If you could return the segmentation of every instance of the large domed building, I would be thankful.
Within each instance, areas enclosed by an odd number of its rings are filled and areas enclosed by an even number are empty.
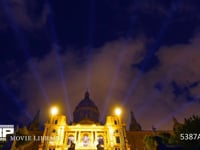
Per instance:
[[[76,107],[73,114],[74,116],[74,123],[98,123],[99,121],[99,112],[98,108],[92,100],[90,98],[88,90],[85,94],[85,95],[84,99],[80,101],[80,102]]]
[[[98,108],[94,102],[90,97],[88,90],[84,96],[84,97],[75,108],[73,115],[73,122],[69,124],[67,122],[67,116],[63,115],[59,115],[57,114],[52,116],[49,121],[45,125],[45,129],[43,133],[43,137],[55,137],[50,140],[46,140],[44,138],[39,146],[39,150],[68,150],[72,149],[81,150],[129,150],[128,142],[126,137],[126,126],[117,115],[107,116],[105,124],[100,124],[99,119],[99,112]]]
[[[28,128],[20,128],[15,132],[25,136],[36,136],[41,138],[35,140],[32,137],[32,141],[14,141],[12,144],[11,150],[39,150],[90,150],[133,150],[146,149],[144,141],[145,136],[150,136],[155,135],[155,130],[150,130],[144,131],[139,124],[134,115],[132,111],[130,115],[131,117],[130,127],[129,125],[129,131],[126,130],[126,124],[122,121],[123,119],[116,115],[107,116],[105,124],[101,124],[99,121],[99,117],[100,113],[94,101],[90,97],[88,90],[75,108],[73,112],[73,121],[69,123],[67,121],[67,116],[53,113],[49,119],[45,124],[44,132],[39,130],[39,111],[36,115],[34,119]],[[163,133],[168,133],[172,134],[172,131],[156,131],[156,134]],[[175,125],[178,123],[175,119]]]

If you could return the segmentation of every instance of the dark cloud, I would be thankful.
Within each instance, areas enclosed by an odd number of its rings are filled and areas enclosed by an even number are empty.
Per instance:
[[[118,64],[122,62],[120,68],[117,72],[117,79],[110,98],[109,107],[116,104],[121,104],[124,99],[131,88],[130,84],[137,78],[138,72],[143,71],[143,73],[135,88],[128,99],[128,105],[127,110],[134,110],[139,121],[144,127],[149,129],[154,124],[161,122],[166,118],[176,114],[180,120],[194,113],[198,114],[198,110],[199,104],[193,104],[180,111],[178,108],[188,102],[187,98],[192,97],[199,98],[199,86],[189,89],[189,96],[187,90],[183,90],[187,82],[192,83],[199,81],[199,58],[200,54],[198,50],[199,44],[199,36],[194,37],[199,29],[200,20],[199,1],[195,0],[190,1],[148,0],[135,1],[129,0],[125,1],[119,0],[98,1],[91,3],[91,1],[75,1],[71,2],[63,0],[57,1],[52,1],[48,4],[41,0],[11,0],[3,2],[9,4],[5,8],[1,0],[0,19],[0,41],[1,69],[0,76],[10,85],[14,88],[20,90],[20,99],[26,104],[31,114],[35,114],[37,109],[41,108],[43,112],[43,119],[47,114],[47,94],[50,102],[62,104],[64,114],[68,104],[64,104],[65,95],[63,92],[63,84],[67,86],[67,91],[69,98],[71,111],[83,96],[87,86],[88,63],[91,63],[91,96],[98,105],[100,109],[104,108],[102,103],[106,98]],[[58,64],[52,42],[60,45],[60,61],[63,67],[64,81],[61,81]],[[173,91],[173,86],[171,85],[173,81],[180,87],[182,92],[180,96],[176,96]],[[169,128],[171,123],[160,123],[162,128]],[[94,52],[88,61],[88,47]],[[125,58],[120,61],[119,55],[125,50]],[[26,52],[21,49],[25,47]],[[28,58],[25,53],[29,53]],[[168,122],[167,118],[164,122]]]
[[[115,1],[111,0],[107,1],[99,1],[93,2],[88,0],[83,2],[83,1],[70,2],[66,1],[51,1],[51,3],[47,3],[43,0],[32,0],[28,1],[22,0],[10,0],[5,2],[9,4],[9,13],[13,14],[10,17],[5,11],[5,7],[3,7],[3,3],[1,3],[2,8],[0,11],[0,18],[2,38],[6,34],[12,37],[13,32],[5,28],[11,26],[9,20],[10,18],[14,18],[16,24],[24,31],[31,46],[37,45],[36,48],[41,50],[48,47],[41,47],[42,43],[46,43],[46,46],[54,38],[49,27],[53,23],[55,28],[55,32],[57,35],[58,40],[62,47],[69,45],[80,47],[88,45],[92,45],[95,47],[101,46],[108,41],[116,40],[121,37],[129,37],[136,38],[140,35],[144,35],[150,38],[156,39],[160,31],[162,25],[165,21],[170,12],[170,8],[175,4],[176,8],[172,18],[169,22],[162,44],[169,44],[184,43],[189,41],[194,36],[194,32],[198,29],[200,22],[198,4],[199,2],[194,0],[189,2],[177,0],[178,1],[160,1],[156,0],[144,1],[130,1],[132,0],[125,1],[119,0]],[[92,40],[89,38],[92,34]],[[53,22],[49,21],[51,18]],[[38,52],[36,55],[39,56]]]
[[[131,65],[136,68],[142,72],[146,73],[153,69],[159,65],[159,60],[155,54],[152,55],[154,56],[148,56],[148,53],[146,57],[145,56],[143,60],[140,60],[142,61],[136,64]]]
[[[185,117],[192,115],[194,113],[199,114],[198,109],[199,105],[198,101],[193,102],[190,106],[184,107],[188,102],[187,98],[183,93],[183,96],[177,97],[174,96],[173,89],[171,85],[172,81],[176,81],[178,84],[183,85],[188,81],[192,83],[199,80],[199,58],[200,54],[198,50],[199,44],[199,38],[198,36],[189,44],[183,44],[167,47],[161,47],[161,50],[156,54],[160,61],[160,65],[156,68],[150,70],[149,72],[142,75],[136,87],[128,99],[128,105],[124,110],[125,120],[129,120],[128,115],[130,110],[134,111],[138,120],[142,124],[145,129],[150,129],[153,124],[159,128],[171,129],[171,117],[174,116],[181,120]],[[138,73],[138,70],[131,67],[133,63],[140,62],[143,58],[141,54],[145,52],[145,40],[131,41],[127,43],[125,39],[116,41],[110,42],[98,49],[93,55],[90,61],[92,67],[91,70],[91,85],[90,89],[92,98],[98,106],[101,112],[103,110],[106,99],[114,74],[120,53],[126,48],[127,49],[124,60],[122,61],[120,69],[117,75],[117,79],[114,87],[112,90],[112,95],[109,100],[108,107],[109,108],[108,113],[111,113],[113,106],[121,105],[131,85],[130,86],[131,81],[135,79]],[[72,113],[74,108],[83,97],[87,85],[86,81],[88,72],[87,63],[77,63],[81,57],[77,57],[77,53],[71,51],[64,53],[60,56],[61,62],[63,66],[64,82],[67,87],[67,91],[69,98],[69,103],[65,103],[65,98],[57,64],[55,56],[55,51],[53,51],[43,59],[39,61],[35,59],[34,64],[37,69],[51,103],[57,103],[62,104],[62,112],[67,114],[67,105],[70,106],[70,110]],[[41,91],[31,72],[26,72],[23,76],[21,99],[28,99],[27,103],[29,104],[29,109],[32,114],[40,107],[44,116],[47,115],[47,104]],[[190,89],[191,95],[197,97],[200,89],[199,86]],[[83,58],[86,62],[88,60]]]
[[[4,24],[7,24],[9,27],[11,22],[9,22],[10,19],[14,20],[16,24],[26,30],[31,31],[44,27],[45,23],[46,25],[47,13],[48,13],[46,8],[45,7],[44,0],[43,2],[38,0],[39,1],[32,1],[34,0],[29,1],[21,0],[11,0],[7,1],[2,1],[1,4],[1,8],[2,8],[0,13],[2,17],[1,19],[2,19]]]
[[[97,51],[89,61],[92,67],[91,70],[91,90],[91,96],[98,105],[101,111],[103,108],[103,102],[106,98],[113,76],[117,75],[117,80],[116,85],[113,90],[114,91],[109,104],[119,103],[122,101],[123,95],[121,92],[125,93],[127,86],[127,79],[131,78],[132,74],[130,64],[133,59],[137,60],[137,56],[139,52],[143,49],[143,43],[139,42],[140,41],[126,43],[128,42],[119,40],[114,42],[108,43],[99,49]],[[43,59],[39,61],[37,59],[32,63],[35,65],[43,83],[44,88],[48,95],[51,103],[64,103],[63,113],[67,113],[67,104],[71,109],[71,115],[75,106],[83,97],[84,93],[87,89],[87,85],[86,81],[88,72],[87,63],[78,63],[81,57],[77,57],[77,53],[71,52],[66,53],[62,54],[60,58],[63,68],[64,79],[64,83],[67,87],[67,91],[69,95],[69,103],[65,104],[62,83],[59,72],[58,65],[56,61],[55,55],[55,51],[53,51]],[[42,107],[47,105],[45,98],[37,82],[35,82],[35,78],[31,71],[27,73],[23,75],[24,79],[22,83],[22,99],[27,99],[30,105],[29,109],[32,113],[38,108],[44,108],[43,112],[49,108]],[[122,64],[118,74],[114,74],[116,66],[118,62],[120,52],[123,51],[126,46],[127,49],[126,58]],[[35,100],[35,105],[30,104]]]

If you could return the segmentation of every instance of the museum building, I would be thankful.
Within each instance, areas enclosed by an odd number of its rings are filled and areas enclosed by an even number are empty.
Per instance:
[[[52,138],[47,140],[43,138],[39,146],[39,150],[74,150],[72,149],[81,150],[129,150],[130,148],[128,141],[126,128],[126,124],[122,120],[120,117],[120,109],[115,115],[107,116],[104,124],[100,123],[99,118],[100,114],[98,108],[95,104],[91,99],[88,90],[85,94],[84,99],[79,102],[75,109],[73,113],[73,123],[67,123],[67,116],[63,115],[57,114],[55,110],[45,125],[45,128],[43,132],[43,137],[50,137]]]

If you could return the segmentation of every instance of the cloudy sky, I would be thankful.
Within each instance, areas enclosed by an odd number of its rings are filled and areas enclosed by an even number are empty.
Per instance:
[[[1,101],[0,110],[0,123],[17,124],[24,124],[30,121],[37,111],[41,109],[41,122],[44,122],[48,117],[49,107],[54,104],[58,105],[61,109],[61,113],[66,114],[69,120],[73,120],[73,112],[74,108],[84,96],[85,90],[89,90],[91,99],[96,103],[99,108],[101,114],[100,118],[102,122],[106,115],[112,114],[114,106],[121,106],[123,109],[123,117],[128,124],[130,120],[130,110],[134,112],[136,118],[144,129],[151,129],[152,125],[160,129],[172,129],[172,115],[182,122],[184,118],[193,114],[200,115],[199,109],[200,105],[200,49],[200,8],[199,10],[200,2],[197,0],[186,1],[186,0],[119,0],[87,0],[83,1],[79,0],[71,2],[64,0],[55,1],[41,0],[1,0],[0,5],[0,96]]]

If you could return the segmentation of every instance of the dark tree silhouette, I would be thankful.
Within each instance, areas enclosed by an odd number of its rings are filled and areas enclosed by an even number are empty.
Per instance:
[[[178,126],[177,128],[174,128],[174,135],[173,139],[174,143],[176,143],[182,145],[186,149],[199,150],[200,148],[200,117],[195,115],[191,116],[193,117],[187,118],[185,119],[183,124]]]

